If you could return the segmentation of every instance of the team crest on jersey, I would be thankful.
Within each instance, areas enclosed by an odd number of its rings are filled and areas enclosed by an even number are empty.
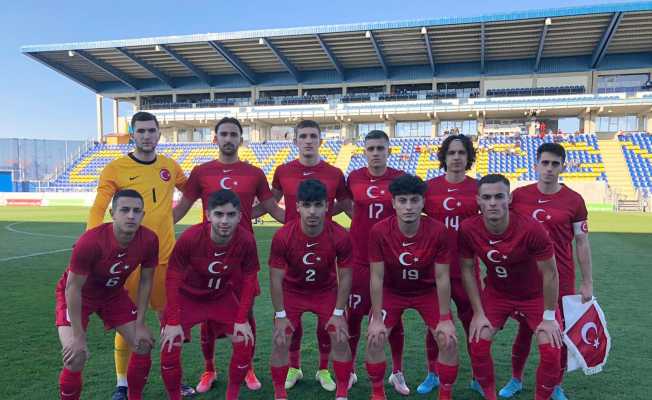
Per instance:
[[[164,168],[160,170],[160,178],[164,181],[166,182],[170,180],[171,179],[171,175],[168,169]]]

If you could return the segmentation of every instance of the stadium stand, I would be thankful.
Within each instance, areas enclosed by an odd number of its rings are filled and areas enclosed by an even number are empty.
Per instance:
[[[652,194],[652,136],[644,132],[622,135],[617,136],[621,146],[631,177],[633,186],[638,189],[647,194]]]
[[[508,97],[531,96],[559,95],[580,94],[585,94],[585,86],[576,86],[550,87],[528,88],[518,88],[496,89],[491,89],[487,90],[486,95],[488,97]]]
[[[503,173],[512,180],[529,181],[536,179],[532,167],[536,160],[536,149],[543,141],[560,143],[567,149],[568,169],[562,176],[565,181],[606,181],[607,177],[596,135],[574,135],[548,135],[543,138],[530,136],[512,137],[504,136],[484,137],[479,139],[477,165],[472,174],[480,176],[490,173]],[[108,162],[127,153],[132,145],[99,145],[83,154],[50,184],[49,189],[54,191],[74,189],[80,191],[94,189],[102,169]],[[389,160],[389,166],[429,179],[442,174],[436,154],[443,138],[392,138],[390,144],[391,154]],[[262,168],[270,182],[276,167],[297,157],[297,149],[288,141],[252,142],[240,149],[240,159]],[[636,177],[635,186],[649,190],[652,176],[652,141],[649,136],[640,134],[621,137],[623,151],[630,152],[628,164]],[[217,146],[207,143],[158,144],[157,151],[176,160],[187,175],[196,165],[218,158]],[[365,166],[363,142],[353,142],[353,150],[343,169],[347,175],[353,170]],[[331,164],[335,164],[344,144],[342,140],[326,140],[321,149],[322,157]]]

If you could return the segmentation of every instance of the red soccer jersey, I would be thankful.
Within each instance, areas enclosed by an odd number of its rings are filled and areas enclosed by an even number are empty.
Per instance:
[[[586,222],[588,214],[584,200],[580,194],[563,185],[560,191],[554,194],[544,194],[540,192],[535,182],[533,184],[521,187],[512,192],[512,207],[516,212],[533,218],[541,223],[550,236],[555,253],[559,275],[559,296],[575,293],[575,263],[573,259],[573,238],[578,230],[587,233],[589,228]]]
[[[301,228],[299,219],[285,224],[275,234],[272,241],[269,259],[269,267],[286,270],[283,286],[284,290],[306,296],[310,296],[315,293],[332,290],[337,287],[337,268],[352,268],[352,252],[350,235],[344,228],[334,222],[326,221],[322,233],[316,237],[305,236]]]
[[[310,167],[302,165],[297,159],[280,166],[275,170],[272,185],[272,187],[282,192],[284,197],[285,207],[285,223],[298,219],[298,213],[296,209],[297,190],[301,182],[308,179],[316,179],[322,182],[327,188],[328,208],[328,220],[331,216],[335,199],[342,200],[349,197],[345,184],[344,176],[340,169],[333,166],[322,160],[316,166]]]
[[[445,175],[428,180],[428,189],[425,196],[425,203],[424,212],[431,217],[445,225],[452,234],[451,263],[450,268],[451,274],[451,278],[460,279],[461,275],[459,260],[459,256],[457,252],[457,234],[461,222],[466,218],[478,215],[479,210],[476,199],[477,189],[477,180],[467,176],[461,183],[450,183],[446,180]]]
[[[392,198],[389,188],[390,183],[397,177],[405,173],[389,167],[382,176],[375,177],[370,174],[367,167],[352,171],[349,175],[347,181],[347,188],[353,199],[353,216],[350,229],[355,265],[369,267],[368,250],[369,232],[376,223],[395,214],[392,204]]]
[[[492,290],[498,294],[517,300],[523,300],[543,296],[543,287],[541,275],[538,269],[537,262],[552,258],[554,254],[552,244],[545,230],[531,218],[522,216],[514,212],[510,212],[508,229],[502,234],[496,235],[487,232],[482,215],[469,218],[462,222],[458,237],[458,245],[460,256],[467,259],[479,257],[487,267],[486,290]]]
[[[427,216],[421,216],[420,225],[416,235],[412,237],[406,237],[399,229],[397,217],[392,216],[374,225],[370,234],[368,256],[369,254],[369,262],[384,262],[384,288],[400,296],[416,296],[426,294],[435,290],[435,264],[449,264],[450,260],[449,250],[450,246],[450,236],[443,224]]]
[[[82,298],[92,300],[107,300],[117,295],[122,291],[127,278],[139,265],[143,268],[155,268],[158,263],[158,238],[154,232],[142,226],[138,230],[132,240],[126,248],[122,248],[116,239],[113,229],[113,223],[105,223],[83,233],[74,245],[69,265],[68,270],[76,274],[87,276],[87,280],[82,289]]]
[[[259,266],[256,244],[253,234],[241,226],[237,227],[234,235],[226,246],[217,246],[210,237],[211,229],[210,223],[201,223],[190,227],[181,235],[177,241],[171,256],[166,279],[167,307],[168,323],[173,324],[178,323],[180,310],[178,296],[189,296],[195,300],[212,301],[227,295],[249,296],[253,299],[252,293],[246,293],[242,286],[246,283],[256,283]],[[251,300],[240,298],[241,302]]]
[[[232,164],[223,164],[217,160],[213,160],[194,167],[184,189],[184,196],[193,202],[201,197],[204,212],[202,221],[206,221],[205,212],[209,195],[221,189],[228,189],[233,191],[240,197],[242,216],[240,225],[253,233],[251,218],[252,207],[255,197],[261,202],[273,197],[265,175],[261,169],[245,162],[239,161]]]

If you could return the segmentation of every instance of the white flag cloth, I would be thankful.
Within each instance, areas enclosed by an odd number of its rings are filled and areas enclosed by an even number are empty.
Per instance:
[[[603,312],[595,298],[586,303],[582,303],[580,295],[571,295],[562,297],[562,303],[565,321],[564,342],[568,349],[568,362],[567,371],[572,371],[581,368],[587,376],[601,372],[603,367],[606,363],[611,345],[611,339],[607,329],[607,323]]]

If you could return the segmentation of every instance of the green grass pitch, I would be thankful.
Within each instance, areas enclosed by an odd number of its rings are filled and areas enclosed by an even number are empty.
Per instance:
[[[83,208],[22,208],[0,207],[0,353],[2,357],[2,373],[0,379],[4,399],[56,399],[60,361],[60,349],[54,325],[54,287],[68,261],[70,246],[83,230],[88,210]],[[650,247],[652,243],[652,215],[593,212],[590,217],[590,223],[596,296],[605,311],[613,341],[609,362],[603,373],[588,377],[577,371],[566,376],[564,387],[573,400],[603,399],[651,399],[645,384],[652,374],[652,354],[648,339],[652,318],[649,289],[652,282]],[[262,391],[250,392],[243,388],[241,399],[273,399],[268,363],[270,349],[272,308],[269,296],[266,262],[271,238],[276,228],[272,223],[256,227],[262,269],[260,279],[263,292],[256,302],[255,311],[258,323],[258,344],[255,359],[256,371],[263,384]],[[84,399],[109,399],[115,383],[113,361],[113,332],[104,332],[98,318],[92,317],[88,333],[91,355],[84,373]],[[407,380],[414,393],[409,398],[436,398],[435,394],[424,396],[416,395],[416,387],[425,374],[423,338],[424,328],[416,313],[408,312],[405,316],[406,329],[404,365]],[[334,394],[323,391],[314,380],[317,358],[313,316],[304,317],[303,371],[306,378],[288,393],[291,399],[332,399]],[[511,320],[504,331],[500,332],[493,347],[498,386],[510,377],[510,350],[516,324]],[[194,385],[203,369],[197,329],[194,329],[192,343],[185,345],[183,356],[185,382]],[[198,399],[223,399],[231,345],[222,339],[217,346],[216,362],[219,370],[218,381],[212,390]],[[460,371],[454,393],[457,399],[480,399],[467,388],[470,377],[469,361],[465,350],[461,349]],[[155,352],[145,399],[164,399],[165,395],[159,371],[159,356]],[[370,391],[360,353],[357,362],[359,382],[350,393],[350,399],[367,399]],[[534,347],[525,374],[526,390],[518,398],[532,398],[537,353]],[[177,228],[178,233],[199,218],[196,208]],[[155,317],[151,314],[149,322],[154,331],[158,331]],[[389,399],[401,398],[388,387]]]

